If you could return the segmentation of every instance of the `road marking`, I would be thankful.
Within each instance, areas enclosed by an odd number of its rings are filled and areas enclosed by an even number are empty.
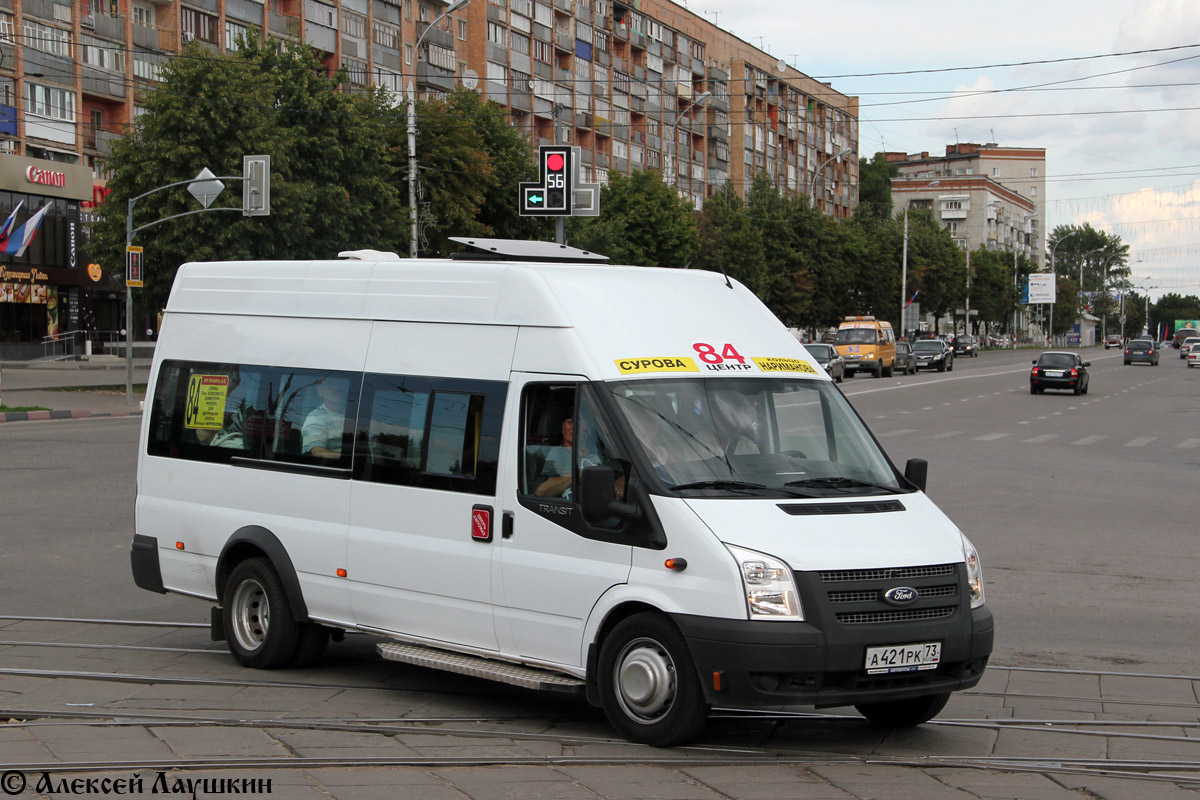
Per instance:
[[[1125,447],[1141,447],[1154,441],[1158,438],[1156,437],[1138,437],[1126,443]]]
[[[1073,445],[1087,446],[1099,442],[1108,437],[1104,435],[1098,435],[1094,436],[1089,436],[1071,443]]]
[[[1052,439],[1057,438],[1058,434],[1042,434],[1025,440],[1021,443],[1041,443]]]
[[[959,431],[947,431],[935,435],[931,438],[939,439],[946,438],[957,435],[963,432]]]
[[[905,435],[911,433],[916,432],[917,429],[898,429],[880,434],[878,434],[882,437],[888,437]]]
[[[1026,425],[1031,424],[1030,421],[1022,421],[1017,424],[1021,425]]]
[[[1009,436],[1009,433],[990,433],[982,436],[976,437],[972,440],[979,441],[991,441]]]
[[[1183,449],[1194,448],[1200,446],[1200,439],[1189,439],[1182,442],[1175,447]]]

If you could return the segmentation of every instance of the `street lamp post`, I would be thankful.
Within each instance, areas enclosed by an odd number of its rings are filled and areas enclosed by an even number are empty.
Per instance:
[[[1078,290],[1078,298],[1080,306],[1079,326],[1080,340],[1080,346],[1083,346],[1084,318],[1084,266],[1092,254],[1103,252],[1108,247],[1101,247],[1085,253],[1080,262],[1080,276]]]
[[[1055,252],[1058,246],[1064,241],[1077,233],[1081,232],[1082,228],[1076,228],[1059,239],[1051,248],[1051,269],[1056,288],[1057,286],[1057,276],[1055,264]],[[1049,331],[1048,332],[1051,344],[1053,343],[1053,329],[1054,309],[1055,303],[1051,303]]]
[[[846,147],[820,164],[814,172],[810,182],[809,189],[810,203],[815,206],[815,184],[818,177],[823,171],[826,166],[844,156],[851,154],[854,149],[850,147]]]
[[[706,91],[697,96],[692,103],[685,107],[683,111],[678,114],[676,119],[670,128],[670,137],[673,153],[672,157],[671,172],[672,180],[671,182],[672,188],[678,190],[678,155],[677,128],[682,119],[686,117],[692,108],[705,102],[712,96],[712,91]]]
[[[409,195],[411,239],[410,246],[410,257],[415,259],[418,255],[418,213],[416,196],[417,192],[416,121],[416,96],[413,82],[411,78],[408,85],[407,124],[407,137],[409,156],[408,196]],[[425,37],[440,21],[453,12],[467,5],[471,0],[453,0],[444,12],[434,19],[426,28],[417,39],[413,49],[414,54],[418,54]]]
[[[912,200],[910,199],[905,203],[904,214],[904,231],[902,255],[902,281],[900,301],[900,311],[899,324],[901,336],[905,335],[904,315],[908,304],[907,299],[907,271],[909,228],[908,216]],[[933,180],[926,184],[926,189],[940,184],[940,180]],[[810,201],[812,198],[812,192],[810,188]]]
[[[1105,260],[1103,270],[1103,279],[1102,292],[1107,303],[1109,286],[1108,283],[1108,274],[1109,266],[1113,260],[1122,257],[1122,253],[1118,252],[1111,255]],[[1121,325],[1120,332],[1123,339],[1125,335],[1124,324],[1124,309],[1123,305],[1124,295],[1124,291],[1121,292],[1121,306],[1120,317]],[[1107,337],[1107,314],[1102,317],[1102,336],[1106,341]],[[1137,260],[1128,264],[1141,263],[1142,259]]]

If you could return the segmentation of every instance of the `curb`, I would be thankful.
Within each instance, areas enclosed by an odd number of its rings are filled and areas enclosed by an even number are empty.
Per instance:
[[[24,422],[105,417],[142,417],[143,411],[94,412],[89,410],[44,410],[37,411],[0,412],[0,424],[8,422]]]

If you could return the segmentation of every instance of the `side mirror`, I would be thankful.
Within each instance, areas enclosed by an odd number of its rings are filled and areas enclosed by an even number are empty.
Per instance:
[[[917,486],[922,492],[926,491],[928,468],[928,463],[925,459],[913,458],[907,461],[904,474],[906,479],[911,483]]]
[[[1082,366],[1085,367],[1089,367],[1091,366],[1091,362],[1083,362]]]
[[[583,518],[588,524],[599,525],[612,517],[629,518],[638,518],[640,509],[635,504],[620,502],[615,499],[615,478],[613,470],[606,466],[588,466],[580,472],[580,493],[579,500]]]
[[[1030,362],[1035,365],[1039,362],[1035,359]]]

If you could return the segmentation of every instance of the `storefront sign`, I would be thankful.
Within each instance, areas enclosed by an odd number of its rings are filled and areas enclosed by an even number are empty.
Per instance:
[[[62,188],[67,185],[67,174],[63,172],[45,169],[30,165],[25,171],[26,180],[31,183],[47,186],[52,186]]]
[[[25,303],[43,304],[47,303],[47,292],[48,288],[45,282],[49,280],[49,275],[35,268],[27,270],[17,270],[10,267],[0,266],[0,302],[27,304]]]

